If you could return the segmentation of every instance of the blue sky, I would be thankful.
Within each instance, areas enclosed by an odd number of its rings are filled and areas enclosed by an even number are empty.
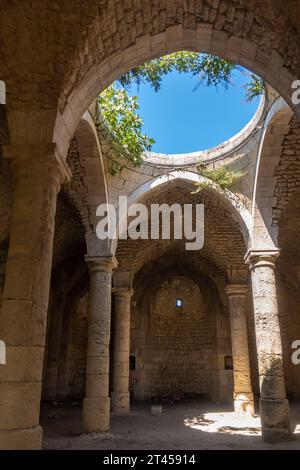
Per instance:
[[[245,91],[242,87],[249,78],[240,71],[235,71],[233,77],[233,85],[226,90],[221,87],[217,90],[213,87],[209,88],[201,86],[194,90],[198,79],[190,75],[173,72],[163,78],[161,90],[157,93],[148,85],[141,85],[138,91],[134,86],[130,93],[139,95],[140,113],[144,121],[143,131],[156,140],[153,151],[163,153],[184,153],[207,149],[223,142],[241,130],[253,116],[259,104],[258,98],[251,105],[245,101]]]

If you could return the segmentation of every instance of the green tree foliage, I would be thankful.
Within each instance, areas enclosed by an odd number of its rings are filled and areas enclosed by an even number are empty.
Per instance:
[[[112,139],[117,143],[119,147],[123,149],[124,156],[135,166],[139,166],[142,162],[142,155],[145,150],[151,150],[155,140],[142,133],[143,119],[138,115],[139,105],[137,96],[130,97],[124,88],[118,88],[114,85],[110,85],[98,98],[97,105],[97,112],[102,114],[98,116],[98,121],[102,118]]]
[[[226,87],[230,84],[232,73],[237,67],[234,63],[225,60],[215,56],[184,51],[178,52],[152,60],[141,66],[136,67],[126,74],[122,76],[119,80],[120,85],[128,89],[134,85],[138,86],[143,83],[148,83],[153,87],[156,92],[160,90],[162,78],[170,72],[175,71],[182,73],[189,73],[198,78],[196,87],[200,84],[207,86],[217,86],[222,85]]]
[[[119,145],[124,157],[135,166],[139,166],[142,162],[143,151],[150,150],[155,142],[154,139],[142,133],[143,121],[138,113],[139,107],[137,96],[130,96],[129,91],[134,85],[138,87],[144,83],[150,84],[157,93],[160,89],[163,77],[174,70],[180,73],[190,73],[197,78],[195,89],[202,85],[228,88],[232,81],[233,71],[241,67],[229,61],[211,55],[189,52],[178,52],[152,60],[143,65],[136,67],[121,77],[117,82],[106,89],[99,97],[97,102],[98,116],[102,118],[110,135]],[[264,93],[264,85],[262,80],[255,75],[249,73],[249,83],[245,86],[246,101],[250,101]]]
[[[253,101],[253,99],[263,94],[264,94],[265,90],[263,80],[259,77],[252,73],[249,73],[250,79],[248,83],[246,84],[245,89],[246,97],[246,101],[249,102]]]
[[[213,186],[213,183],[217,183],[223,190],[231,187],[239,181],[243,177],[245,173],[240,172],[236,171],[231,171],[222,166],[217,169],[213,170],[206,170],[201,167],[198,169],[201,175],[207,178],[207,181],[200,182],[196,183],[196,189],[193,194],[199,193],[202,189]]]

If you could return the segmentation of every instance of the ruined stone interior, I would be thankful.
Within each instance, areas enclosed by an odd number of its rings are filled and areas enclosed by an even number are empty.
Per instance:
[[[300,339],[300,111],[292,99],[292,82],[300,78],[300,9],[297,1],[216,0],[172,1],[133,0],[66,2],[14,1],[0,4],[0,79],[5,82],[6,94],[1,94],[0,117],[0,340],[6,344],[6,364],[0,364],[0,449],[79,448],[152,448],[163,444],[169,448],[299,448],[300,365],[292,363],[293,343]],[[178,49],[212,53],[248,68],[266,80],[267,94],[252,122],[236,137],[208,152],[182,156],[145,155],[143,165],[137,169],[127,164],[121,173],[113,176],[108,169],[117,149],[95,124],[95,100],[101,90],[135,66]],[[101,241],[96,236],[98,204],[110,204],[118,209],[119,196],[127,196],[132,203],[157,204],[205,204],[204,248],[187,252],[184,239],[135,240]],[[232,188],[223,191],[216,183],[192,195],[200,162],[208,169],[224,167],[244,174]],[[163,415],[150,416],[150,405],[163,405]]]

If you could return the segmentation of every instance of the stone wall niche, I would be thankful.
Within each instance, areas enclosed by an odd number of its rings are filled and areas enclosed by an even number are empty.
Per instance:
[[[131,387],[134,397],[141,399],[160,398],[165,396],[178,398],[191,397],[207,399],[216,399],[218,395],[219,377],[217,351],[216,317],[214,309],[197,283],[186,275],[175,273],[170,273],[151,289],[145,288],[142,295],[134,297],[131,327],[131,356],[134,357],[135,366],[131,373]]]

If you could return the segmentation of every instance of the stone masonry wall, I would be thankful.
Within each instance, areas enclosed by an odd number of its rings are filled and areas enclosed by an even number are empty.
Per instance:
[[[143,351],[138,353],[142,356],[137,358],[137,368],[143,363],[144,375],[144,397],[168,395],[197,394],[204,396],[211,396],[213,390],[216,386],[217,379],[216,366],[216,343],[215,320],[214,316],[204,304],[203,297],[197,284],[191,279],[178,275],[166,280],[162,283],[155,296],[150,301],[149,311],[139,311],[136,316],[147,316],[144,332],[135,328],[138,318],[136,317],[132,326],[132,350],[134,351],[138,343],[139,336],[143,338]],[[176,298],[182,299],[183,308],[176,307]],[[139,371],[137,371],[135,379],[139,380]]]
[[[63,366],[66,376],[64,382],[66,385],[64,390],[59,390],[62,395],[74,397],[83,397],[85,388],[86,351],[87,343],[88,311],[88,292],[85,295],[76,300],[71,307],[71,317],[69,325],[70,325],[67,340],[66,354],[65,357],[61,357],[61,361],[65,361]]]
[[[279,164],[275,171],[275,175],[277,179],[275,194],[277,198],[277,205],[273,210],[273,224],[278,224],[281,217],[286,209],[288,209],[296,194],[299,194],[300,190],[300,123],[294,116],[290,124],[290,128],[288,133],[285,137],[283,143],[281,156]]]
[[[292,354],[294,351],[291,347],[293,342],[300,339],[300,291],[296,273],[294,273],[295,277],[292,282],[287,278],[283,271],[278,273],[278,298],[281,334],[283,350],[284,369],[287,395],[291,399],[300,400],[300,380],[299,365],[293,365],[291,358]]]
[[[127,0],[112,2],[103,0],[97,19],[91,26],[88,31],[73,63],[65,77],[64,90],[61,96],[60,103],[61,109],[74,89],[81,79],[85,78],[92,64],[103,61],[109,56],[113,56],[111,68],[118,68],[118,52],[133,45],[137,38],[145,38],[161,33],[176,25],[182,25],[187,31],[193,31],[197,29],[197,24],[203,23],[209,26],[220,35],[221,51],[227,38],[231,36],[247,38],[254,46],[258,45],[265,54],[273,50],[284,57],[284,62],[289,69],[293,70],[297,67],[298,49],[294,31],[291,24],[287,25],[287,10],[284,15],[279,2],[267,0],[263,2],[239,0],[174,0],[170,1],[162,0],[147,1],[135,0]],[[258,57],[259,65],[268,56]],[[129,64],[132,58],[129,52],[127,60]],[[153,48],[154,53],[157,45],[154,41]],[[190,44],[187,36],[187,49]],[[174,41],[179,41],[177,36]]]

